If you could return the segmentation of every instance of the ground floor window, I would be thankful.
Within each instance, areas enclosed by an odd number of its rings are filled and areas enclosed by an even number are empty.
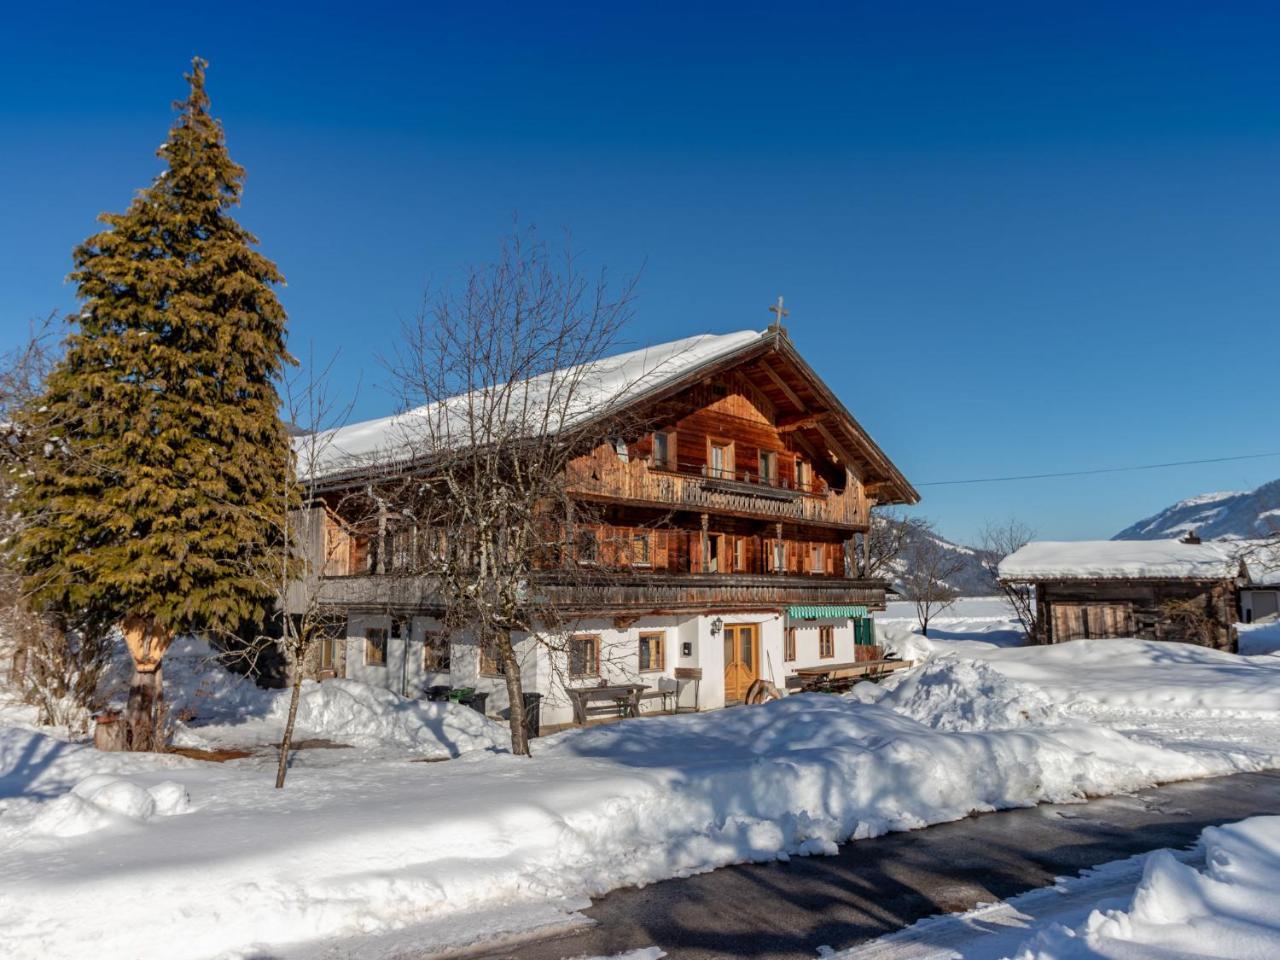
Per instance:
[[[600,671],[600,637],[593,635],[581,635],[571,638],[569,646],[569,672],[572,677],[598,676]]]
[[[783,658],[785,662],[791,662],[796,660],[796,628],[792,627],[786,629],[784,636],[784,645]]]
[[[829,625],[819,626],[819,657],[824,659],[834,657],[834,627]]]
[[[322,637],[319,644],[318,667],[322,670],[333,670],[337,668],[338,654],[338,639],[330,637]]]
[[[493,640],[482,645],[479,650],[480,672],[483,676],[488,676],[492,677],[505,676],[505,666],[499,651],[497,641]]]
[[[383,628],[368,628],[365,632],[364,655],[364,665],[369,666],[385,666],[387,661],[387,631]]]
[[[661,671],[665,669],[664,633],[642,633],[639,638],[639,671],[644,672]]]
[[[423,668],[425,672],[446,673],[451,670],[451,648],[448,635],[439,631],[429,631],[424,635],[423,654]]]

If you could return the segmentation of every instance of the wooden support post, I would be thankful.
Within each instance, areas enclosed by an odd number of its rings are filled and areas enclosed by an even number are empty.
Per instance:
[[[700,514],[701,536],[700,544],[701,554],[701,568],[705,573],[708,569],[710,560],[710,543],[708,534],[709,524],[709,518],[707,513]]]
[[[385,560],[387,533],[387,511],[385,501],[378,499],[378,523],[377,546],[375,565],[375,573],[381,575],[386,573],[386,564]]]

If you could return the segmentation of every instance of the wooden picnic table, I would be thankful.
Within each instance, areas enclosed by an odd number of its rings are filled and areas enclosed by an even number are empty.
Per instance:
[[[841,685],[860,678],[878,678],[892,672],[913,666],[913,661],[880,659],[850,663],[829,664],[816,667],[808,667],[796,669],[793,674],[805,688],[816,687],[826,684]]]
[[[649,688],[643,684],[636,683],[570,688],[566,690],[572,702],[575,724],[585,725],[589,713],[609,712],[613,709],[619,709],[622,716],[639,717],[640,696]],[[589,702],[598,701],[609,701],[612,706],[590,707]]]

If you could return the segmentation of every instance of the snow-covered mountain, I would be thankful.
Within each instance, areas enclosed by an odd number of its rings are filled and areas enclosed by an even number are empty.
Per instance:
[[[913,533],[914,536],[927,535],[948,551],[958,553],[962,565],[960,570],[946,581],[949,586],[953,587],[965,596],[982,596],[993,595],[998,593],[996,583],[983,565],[984,551],[952,542],[936,534]],[[889,562],[890,576],[895,589],[899,589],[908,565],[911,551],[908,547],[902,556]]]
[[[1275,480],[1248,492],[1224,492],[1204,494],[1183,500],[1126,528],[1114,536],[1114,540],[1147,540],[1180,537],[1193,530],[1203,539],[1239,539],[1270,535],[1280,531],[1280,480]]]

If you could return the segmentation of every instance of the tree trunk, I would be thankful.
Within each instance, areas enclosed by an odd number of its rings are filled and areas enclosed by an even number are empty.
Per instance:
[[[275,784],[276,788],[283,788],[285,783],[288,761],[288,756],[290,751],[300,697],[300,692],[303,680],[303,672],[301,658],[295,657],[293,665],[293,678],[290,705],[280,747],[277,775]]]
[[[509,702],[509,721],[513,754],[517,756],[530,756],[525,718],[522,683],[519,663],[516,657],[509,633],[504,632],[496,639],[504,670]]]
[[[136,752],[160,750],[164,745],[164,707],[162,669],[159,663],[150,670],[144,670],[135,665],[124,721],[126,729],[124,739],[125,749]]]
[[[134,663],[134,671],[124,720],[126,727],[124,739],[127,749],[136,752],[159,750],[164,747],[164,709],[162,667],[162,659],[173,639],[173,633],[157,625],[151,616],[134,614],[125,617],[121,622],[120,627]]]

